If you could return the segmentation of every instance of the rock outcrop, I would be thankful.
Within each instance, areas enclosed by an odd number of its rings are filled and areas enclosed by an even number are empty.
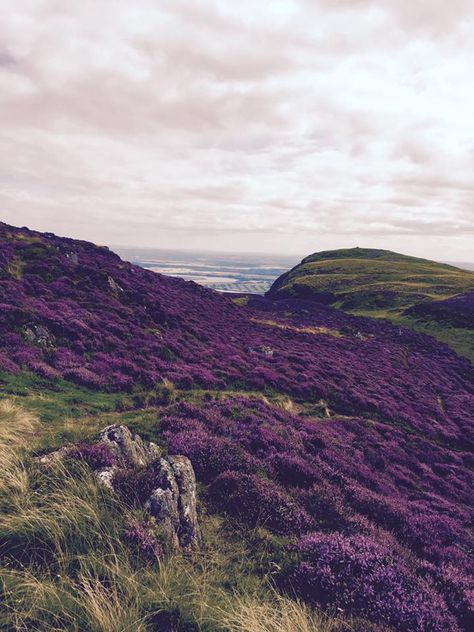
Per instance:
[[[103,429],[99,434],[99,440],[95,445],[84,444],[80,447],[76,446],[67,446],[39,458],[39,463],[51,467],[65,458],[81,458],[91,466],[100,482],[112,491],[116,491],[115,477],[120,475],[128,477],[131,481],[136,474],[137,485],[140,485],[140,472],[150,486],[143,506],[162,528],[170,548],[184,551],[194,549],[199,545],[201,537],[197,514],[197,490],[195,473],[190,460],[184,455],[163,456],[159,447],[152,442],[146,442],[137,434],[133,435],[127,427],[120,425],[112,425]],[[104,458],[104,446],[107,453],[107,463],[100,464],[100,457]],[[137,497],[142,495],[142,490],[137,490]]]
[[[184,456],[169,456],[159,460],[162,476],[162,486],[155,489],[147,502],[146,507],[158,522],[162,522],[179,548],[186,549],[194,548],[199,544],[200,536],[197,519],[196,482],[194,471],[189,459]]]
[[[152,442],[144,442],[139,435],[133,435],[126,426],[114,424],[104,428],[99,434],[99,440],[110,447],[117,457],[119,464],[128,467],[144,467],[161,457],[161,451],[159,447]]]

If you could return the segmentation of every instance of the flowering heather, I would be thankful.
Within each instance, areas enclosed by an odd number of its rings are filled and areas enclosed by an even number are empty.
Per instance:
[[[324,400],[332,412],[387,421],[461,449],[473,444],[474,377],[471,364],[432,338],[376,320],[352,317],[331,308],[296,299],[276,301],[254,298],[246,308],[234,305],[230,299],[195,284],[146,271],[121,260],[109,250],[88,243],[0,225],[1,268],[0,273],[0,368],[11,373],[23,368],[37,371],[48,380],[59,376],[90,388],[129,391],[136,383],[152,388],[166,378],[181,388],[241,388],[255,390],[275,389],[296,399],[314,402]]]
[[[115,491],[124,503],[131,507],[137,507],[141,506],[147,501],[154,490],[160,486],[160,482],[156,477],[155,469],[152,465],[141,469],[119,469],[114,473],[113,480],[113,487]]]
[[[228,298],[189,282],[156,274],[124,262],[104,247],[0,224],[0,372],[14,373],[28,369],[56,386],[63,378],[95,390],[132,391],[138,386],[151,390],[150,404],[171,404],[177,396],[173,388],[225,390],[227,399],[211,400],[199,406],[181,402],[168,407],[156,427],[172,453],[189,456],[213,508],[253,527],[259,525],[289,539],[296,562],[283,573],[300,595],[325,606],[338,607],[380,625],[403,631],[471,630],[473,625],[472,580],[473,458],[474,376],[473,365],[430,337],[380,321],[350,316],[326,306],[299,299],[249,298],[246,306],[237,306]],[[113,484],[128,506],[138,506],[158,482],[153,464],[138,471],[117,470]],[[290,396],[298,414],[279,409],[256,397],[227,397],[231,390],[263,392],[270,400],[274,394]],[[76,454],[95,468],[110,464],[107,452],[80,445]],[[143,525],[134,526],[132,539],[151,552]],[[456,301],[470,306],[471,297]]]
[[[163,551],[162,547],[146,522],[131,518],[128,522],[127,528],[124,535],[126,541],[138,554],[146,563],[151,565],[155,563],[163,557]]]
[[[91,469],[96,470],[107,467],[115,466],[117,461],[116,456],[111,449],[106,443],[101,443],[89,444],[83,443],[75,445],[68,453],[68,457],[84,461]]]
[[[315,592],[315,582],[327,583],[327,578],[317,574],[322,569],[303,552],[307,550],[300,545],[301,563],[289,578],[302,595],[314,593],[322,604],[341,607],[401,630],[467,629],[473,615],[472,538],[469,529],[472,523],[474,476],[466,466],[471,458],[468,453],[454,451],[399,427],[355,417],[321,419],[292,414],[255,399],[238,397],[207,403],[200,407],[184,403],[173,406],[160,421],[159,428],[172,451],[179,451],[190,458],[201,481],[210,483],[209,496],[215,507],[253,526],[262,524],[275,533],[298,537],[303,533],[313,533],[311,542],[325,535],[335,535],[334,566],[346,564],[342,551],[355,549],[361,543],[374,554],[373,568],[359,560],[353,598],[367,602],[365,611],[359,602],[351,602],[344,592],[352,580],[349,576],[334,582],[328,594]],[[395,591],[401,604],[380,597]],[[223,446],[232,446],[226,466]],[[393,563],[381,563],[385,558],[402,561],[392,569]]]
[[[291,582],[297,594],[310,601],[328,606],[339,607],[377,623],[387,625],[404,632],[444,632],[448,630],[455,632],[460,629],[453,615],[449,611],[442,597],[414,573],[404,561],[396,557],[390,549],[366,536],[358,535],[347,537],[341,534],[312,533],[302,538],[298,544],[302,559],[291,576]]]
[[[210,435],[204,431],[195,431],[191,430],[181,432],[172,437],[172,452],[188,456],[192,461],[195,472],[199,479],[205,482],[213,480],[217,475],[229,470],[236,470],[240,472],[251,472],[256,470],[258,466],[258,460],[251,456],[241,448],[227,439]]]
[[[474,329],[474,290],[442,301],[434,301],[429,303],[417,305],[406,312],[409,314],[427,320],[432,320],[439,321],[450,326],[470,329]]]
[[[218,476],[213,482],[209,490],[210,497],[220,509],[233,515],[242,518],[252,526],[265,526],[277,533],[284,534],[296,534],[308,529],[312,523],[310,516],[282,489],[275,483],[257,476],[234,471],[228,471]]]

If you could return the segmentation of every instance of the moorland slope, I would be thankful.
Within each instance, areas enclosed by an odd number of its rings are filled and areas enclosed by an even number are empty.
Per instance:
[[[194,284],[137,268],[106,249],[82,242],[0,224],[0,395],[34,414],[39,424],[22,449],[24,461],[5,469],[0,496],[5,517],[0,520],[0,557],[9,561],[2,571],[2,584],[8,587],[8,611],[1,613],[6,626],[19,619],[32,629],[46,629],[62,609],[74,618],[74,593],[83,591],[84,537],[65,519],[61,542],[68,552],[67,561],[52,549],[46,565],[38,553],[50,545],[37,517],[51,512],[50,483],[31,465],[30,454],[95,438],[98,428],[121,422],[167,450],[190,458],[200,484],[199,513],[207,556],[216,549],[211,566],[219,569],[216,589],[223,600],[252,585],[256,594],[270,595],[264,605],[253,601],[255,612],[274,601],[274,588],[315,608],[352,617],[350,629],[434,632],[468,630],[472,624],[472,466],[474,390],[473,365],[433,338],[387,322],[353,316],[314,301],[291,298],[238,297],[234,300]],[[146,471],[126,485],[130,491],[117,507],[111,497],[93,511],[98,533],[94,572],[106,575],[115,593],[128,590],[143,560],[127,557],[128,573],[110,572],[110,537],[128,551],[120,524],[136,514],[133,489],[154,473]],[[19,593],[26,603],[47,588],[62,598],[48,601],[47,610],[15,611]],[[175,630],[226,630],[215,615],[203,622],[198,603],[186,625]],[[134,597],[134,611],[146,631],[160,628],[147,623],[157,605]],[[202,578],[203,559],[196,559],[179,580],[187,587],[192,576]],[[184,614],[187,588],[182,601],[159,602],[159,610]],[[141,524],[140,541],[144,546],[157,527]],[[63,486],[82,494],[69,473]],[[82,471],[89,496],[97,503],[97,494]],[[155,585],[157,575],[147,567],[145,581]],[[80,630],[96,630],[86,617]],[[312,610],[297,614],[310,622]],[[269,625],[262,632],[286,629]],[[331,622],[326,629],[345,629]]]

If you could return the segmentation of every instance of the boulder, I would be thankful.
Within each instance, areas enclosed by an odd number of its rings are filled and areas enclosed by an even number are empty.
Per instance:
[[[48,350],[54,349],[56,341],[54,335],[50,332],[48,328],[42,325],[31,324],[29,325],[25,325],[22,330],[23,335],[26,341],[30,343],[38,346],[43,349]]]
[[[138,435],[133,435],[127,427],[120,425],[112,425],[103,429],[99,434],[98,444],[107,444],[117,458],[117,464],[94,469],[97,479],[113,493],[115,473],[126,470],[131,473],[147,468],[151,470],[155,487],[144,504],[145,508],[164,530],[170,547],[179,550],[188,551],[197,547],[200,543],[201,537],[197,514],[197,488],[194,470],[190,460],[186,456],[175,455],[162,457],[160,448],[152,442],[146,442]],[[43,464],[51,467],[69,456],[77,459],[78,450],[73,446],[67,446],[37,459]]]
[[[200,533],[197,516],[197,491],[195,474],[190,460],[184,456],[169,456],[159,460],[155,467],[160,466],[158,479],[160,486],[155,489],[146,504],[146,508],[155,519],[162,524],[170,535],[171,543],[186,551],[196,547],[200,541]]]
[[[43,465],[47,467],[53,467],[59,463],[66,458],[71,450],[71,446],[65,446],[53,452],[37,457],[37,461]]]
[[[178,507],[178,499],[174,495],[171,489],[165,489],[159,488],[154,490],[145,506],[148,511],[156,520],[164,530],[168,541],[168,545],[177,550],[180,545],[178,534],[180,526],[180,519]]]

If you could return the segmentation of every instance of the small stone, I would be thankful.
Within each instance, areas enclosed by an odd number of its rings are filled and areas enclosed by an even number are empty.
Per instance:
[[[66,458],[68,454],[71,450],[71,446],[65,446],[54,451],[39,457],[37,459],[38,462],[48,467],[53,467]]]
[[[112,491],[114,491],[113,484],[113,478],[115,473],[117,469],[116,467],[109,467],[96,471],[96,475],[99,482]]]

